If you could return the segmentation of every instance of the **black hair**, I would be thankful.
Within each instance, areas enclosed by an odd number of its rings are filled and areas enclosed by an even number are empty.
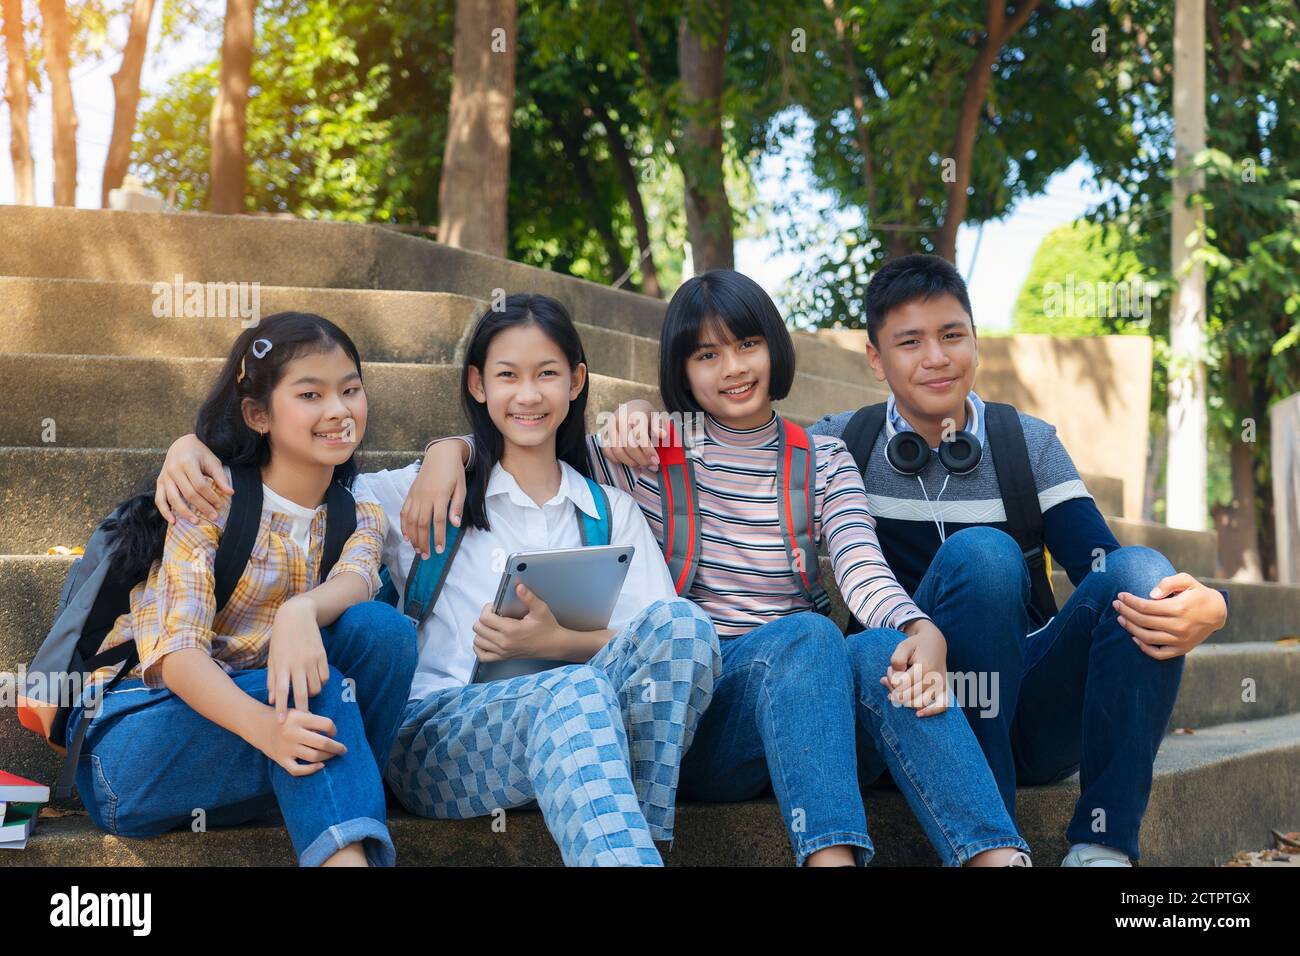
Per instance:
[[[269,409],[271,392],[280,381],[289,362],[305,354],[327,352],[336,347],[342,348],[361,374],[361,360],[352,339],[338,327],[317,314],[284,311],[267,317],[240,334],[198,413],[194,434],[223,464],[264,466],[272,459],[269,439],[248,426],[243,417],[243,402],[247,397]],[[110,572],[125,581],[143,580],[154,561],[162,557],[168,525],[156,506],[152,491],[130,498],[104,525],[112,535],[113,549]],[[347,461],[335,467],[332,480],[349,489],[358,472],[359,443]]]
[[[956,298],[974,325],[973,315],[966,284],[955,267],[940,255],[912,254],[887,261],[872,277],[866,289],[867,328],[871,344],[879,348],[878,333],[890,311],[917,299],[927,300],[938,295],[948,294]]]
[[[697,349],[701,331],[714,323],[720,323],[735,340],[753,337],[765,338],[770,358],[769,396],[774,401],[786,398],[793,383],[796,362],[793,342],[782,316],[771,298],[755,281],[739,272],[728,269],[714,269],[694,277],[681,285],[670,300],[662,326],[660,341],[659,382],[661,397],[668,412],[703,412],[690,391],[685,369],[686,363]]]
[[[473,434],[475,451],[473,464],[466,477],[467,487],[461,528],[490,529],[486,508],[486,492],[489,476],[505,450],[503,436],[491,419],[486,403],[479,403],[469,391],[469,369],[476,368],[483,379],[489,345],[500,332],[517,327],[536,326],[561,349],[572,370],[587,362],[581,339],[565,307],[556,300],[541,294],[517,293],[506,297],[501,311],[490,308],[478,319],[467,347],[461,376],[461,402]],[[556,431],[556,456],[586,477],[591,477],[586,448],[586,409],[590,380],[589,374],[578,396],[570,403],[568,413]]]

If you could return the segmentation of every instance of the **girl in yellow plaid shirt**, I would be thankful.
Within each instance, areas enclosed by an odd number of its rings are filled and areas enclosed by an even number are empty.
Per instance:
[[[301,865],[393,865],[380,767],[387,757],[416,664],[416,635],[409,621],[375,597],[386,525],[380,505],[346,499],[356,510],[356,526],[324,580],[319,579],[327,519],[326,494],[333,482],[350,489],[368,412],[358,351],[343,330],[315,314],[280,313],[241,333],[198,416],[196,432],[226,465],[223,503],[216,509],[204,503],[194,522],[164,509],[165,526],[151,506],[125,518],[117,545],[135,560],[152,562],[147,578],[130,594],[130,612],[119,618],[99,650],[134,639],[141,660],[132,674],[105,693],[87,731],[77,772],[78,788],[92,821],[113,834],[146,838],[184,825],[194,829],[242,823],[279,808]],[[230,514],[230,466],[260,468],[264,507],[248,564],[225,606],[216,611],[214,557]],[[84,715],[78,707],[67,722],[70,741]]]

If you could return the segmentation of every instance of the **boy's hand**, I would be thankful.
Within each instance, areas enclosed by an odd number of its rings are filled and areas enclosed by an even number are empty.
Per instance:
[[[1165,660],[1188,653],[1225,624],[1228,610],[1222,594],[1202,584],[1189,574],[1179,573],[1162,579],[1152,591],[1149,600],[1122,591],[1113,603],[1120,625],[1126,629],[1142,652],[1158,660]]]
[[[279,608],[274,618],[267,665],[268,703],[275,707],[277,718],[283,724],[289,711],[290,687],[293,692],[294,710],[309,711],[309,697],[316,696],[329,678],[329,667],[314,608],[310,601],[298,596],[289,600]]]
[[[400,514],[402,535],[426,561],[430,556],[430,537],[437,553],[442,553],[446,539],[446,526],[449,515],[452,524],[459,528],[466,493],[465,460],[469,446],[459,440],[442,440],[428,448],[418,475],[407,495]]]
[[[904,625],[905,640],[898,644],[891,658],[888,670],[881,680],[882,685],[890,689],[890,699],[901,705],[916,708],[918,717],[934,716],[946,710],[948,694],[946,667],[946,641],[939,629],[930,620],[918,619]]]
[[[196,510],[214,521],[223,502],[222,493],[229,495],[235,493],[226,480],[220,460],[192,433],[175,440],[169,449],[156,483],[155,504],[169,524],[174,524],[177,514],[197,524]]]
[[[515,658],[547,659],[562,657],[557,648],[562,629],[547,604],[520,582],[516,587],[516,592],[527,607],[527,614],[521,619],[514,619],[495,614],[489,605],[485,605],[473,628],[475,634],[474,647],[479,660],[497,661]]]
[[[637,399],[622,404],[606,421],[599,433],[601,447],[605,455],[610,461],[629,467],[657,471],[659,463],[656,446],[668,438],[667,428],[661,423],[654,408],[648,401]]]

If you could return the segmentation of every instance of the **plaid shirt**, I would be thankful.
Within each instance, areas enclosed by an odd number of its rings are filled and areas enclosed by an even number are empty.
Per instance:
[[[215,522],[202,518],[195,524],[179,516],[167,533],[162,559],[153,564],[147,580],[132,588],[129,614],[121,615],[101,645],[100,652],[134,638],[141,661],[128,677],[141,677],[149,688],[164,687],[159,662],[169,653],[188,648],[204,649],[228,673],[265,666],[276,611],[291,597],[316,588],[326,524],[326,508],[319,508],[311,521],[308,554],[291,538],[289,517],[263,506],[257,538],[244,572],[225,607],[215,615],[214,561],[220,536],[230,513],[230,499],[227,495]],[[370,599],[379,591],[379,573],[386,521],[382,507],[375,502],[357,501],[357,529],[347,541],[327,580],[349,571],[359,575],[367,581]],[[111,677],[118,665],[110,665],[94,673],[93,684]]]

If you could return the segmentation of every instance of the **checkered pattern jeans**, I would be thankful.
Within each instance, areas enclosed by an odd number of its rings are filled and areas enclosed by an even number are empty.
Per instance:
[[[407,703],[385,775],[399,801],[411,812],[431,818],[463,819],[536,802],[566,865],[662,865],[653,840],[671,840],[681,760],[710,701],[721,666],[717,637],[709,617],[688,600],[655,601],[621,630],[588,662],[506,680],[444,689]]]

